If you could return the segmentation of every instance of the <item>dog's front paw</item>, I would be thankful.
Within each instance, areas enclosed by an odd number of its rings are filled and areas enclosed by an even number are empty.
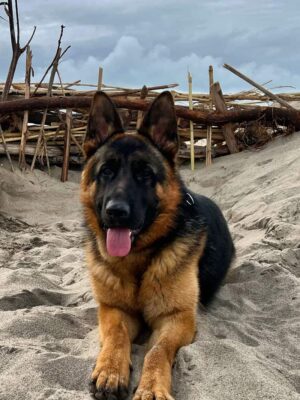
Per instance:
[[[108,360],[102,359],[101,354],[98,358],[97,363],[92,374],[91,381],[89,385],[90,392],[92,393],[97,400],[123,400],[127,398],[128,394],[128,384],[130,371],[128,362],[121,360],[112,359]]]
[[[170,395],[168,391],[162,384],[153,382],[148,385],[146,384],[140,384],[135,393],[133,400],[174,400],[174,398]]]

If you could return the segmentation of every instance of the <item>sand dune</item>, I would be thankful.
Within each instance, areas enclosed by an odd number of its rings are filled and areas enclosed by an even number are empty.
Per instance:
[[[210,309],[199,311],[198,333],[195,342],[179,351],[174,368],[173,392],[176,400],[251,400],[268,399],[289,400],[300,399],[299,337],[300,215],[300,134],[280,139],[258,152],[247,152],[218,159],[208,170],[199,164],[193,175],[186,166],[181,171],[191,190],[210,196],[218,202],[229,222],[237,249],[237,259]],[[0,171],[0,374],[0,400],[30,400],[90,399],[86,383],[97,354],[98,338],[96,319],[96,305],[92,297],[81,245],[83,237],[78,182],[63,184],[41,172],[22,174],[18,172],[13,174],[1,166]],[[138,382],[145,345],[134,344],[132,357],[134,366],[131,388]]]

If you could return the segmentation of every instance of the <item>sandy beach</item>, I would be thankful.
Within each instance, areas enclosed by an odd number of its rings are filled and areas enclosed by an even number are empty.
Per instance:
[[[176,400],[300,400],[299,332],[300,328],[299,287],[300,265],[300,133],[288,137],[279,138],[262,149],[218,158],[209,169],[198,163],[193,174],[188,165],[181,168],[183,177],[193,191],[209,196],[219,204],[227,219],[237,248],[237,258],[210,309],[199,309],[197,337],[195,343],[179,350],[173,372],[173,394]],[[52,178],[42,171],[31,173],[11,172],[2,164],[0,173],[0,400],[45,400],[80,400],[91,399],[86,386],[99,348],[96,312],[96,304],[93,300],[83,254],[82,243],[84,234],[79,199],[79,172],[71,172],[71,182],[61,183],[55,176],[61,172],[55,167]],[[132,359],[134,367],[131,379],[131,390],[138,383],[146,345],[137,343],[133,345]]]

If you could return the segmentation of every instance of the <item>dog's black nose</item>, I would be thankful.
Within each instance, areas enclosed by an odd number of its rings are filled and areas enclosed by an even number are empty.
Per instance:
[[[130,214],[130,208],[128,204],[124,201],[118,200],[109,200],[106,206],[105,210],[107,215],[110,217],[122,219],[128,218]]]

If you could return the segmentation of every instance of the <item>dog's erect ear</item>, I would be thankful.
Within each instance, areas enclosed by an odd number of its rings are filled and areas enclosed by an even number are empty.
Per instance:
[[[150,138],[152,141],[167,158],[171,160],[174,160],[179,148],[179,142],[177,132],[177,123],[174,103],[173,98],[170,92],[166,91],[160,94],[152,103],[144,118],[140,128],[138,130],[139,133]]]
[[[87,157],[89,157],[94,154],[97,149],[111,136],[115,134],[124,132],[121,120],[115,106],[109,97],[104,92],[98,91],[94,96],[91,107],[88,121],[86,138],[85,139],[84,147]]]

